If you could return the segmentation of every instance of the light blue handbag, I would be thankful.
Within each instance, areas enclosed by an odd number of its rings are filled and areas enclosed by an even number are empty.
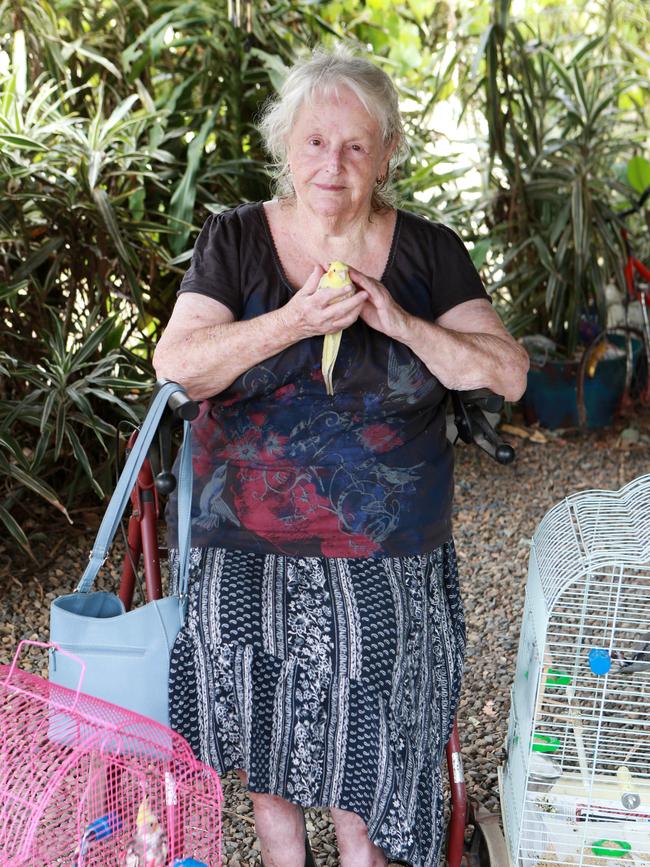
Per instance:
[[[185,420],[178,475],[179,567],[178,595],[168,596],[127,612],[119,597],[109,592],[90,592],[98,572],[105,561],[118,525],[169,398],[174,392],[183,390],[175,383],[168,382],[163,385],[154,397],[101,523],[88,565],[74,593],[56,598],[50,609],[50,642],[82,659],[86,667],[80,686],[80,668],[71,658],[51,648],[49,663],[49,678],[51,682],[88,694],[144,715],[169,726],[168,699],[169,662],[172,646],[185,619],[190,541],[190,517],[192,488],[191,425]]]

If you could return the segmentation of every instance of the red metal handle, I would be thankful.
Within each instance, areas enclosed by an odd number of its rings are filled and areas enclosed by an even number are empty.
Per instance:
[[[457,722],[455,719],[453,727],[446,749],[452,803],[448,837],[447,864],[451,867],[461,867],[464,845],[464,835],[467,818],[467,795]]]

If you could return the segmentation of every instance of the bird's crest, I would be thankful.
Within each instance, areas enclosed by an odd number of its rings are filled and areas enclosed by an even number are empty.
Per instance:
[[[158,822],[157,817],[153,814],[149,808],[148,799],[146,798],[140,803],[136,819],[136,825],[140,828],[144,827],[147,824]]]

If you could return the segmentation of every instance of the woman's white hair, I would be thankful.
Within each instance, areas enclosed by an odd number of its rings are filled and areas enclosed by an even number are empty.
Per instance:
[[[389,76],[369,61],[340,49],[333,54],[320,50],[307,59],[298,62],[290,69],[278,96],[268,101],[262,111],[259,126],[266,148],[273,161],[271,169],[274,180],[274,194],[281,198],[291,197],[294,193],[287,156],[287,140],[301,106],[312,101],[315,97],[339,95],[341,87],[352,91],[379,125],[384,145],[395,144],[386,175],[374,186],[371,207],[377,211],[394,204],[394,195],[391,184],[394,167],[406,151],[404,133],[398,102],[398,94]]]

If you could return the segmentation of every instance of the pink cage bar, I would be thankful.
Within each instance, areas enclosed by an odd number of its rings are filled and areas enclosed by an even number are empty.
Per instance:
[[[48,649],[53,645],[22,641],[10,666],[0,666],[0,867],[49,867],[54,864],[81,867],[176,867],[183,865],[221,867],[221,788],[217,773],[195,759],[186,741],[171,730],[147,718],[73,690],[51,684],[47,680],[19,669],[16,664],[24,644]]]

